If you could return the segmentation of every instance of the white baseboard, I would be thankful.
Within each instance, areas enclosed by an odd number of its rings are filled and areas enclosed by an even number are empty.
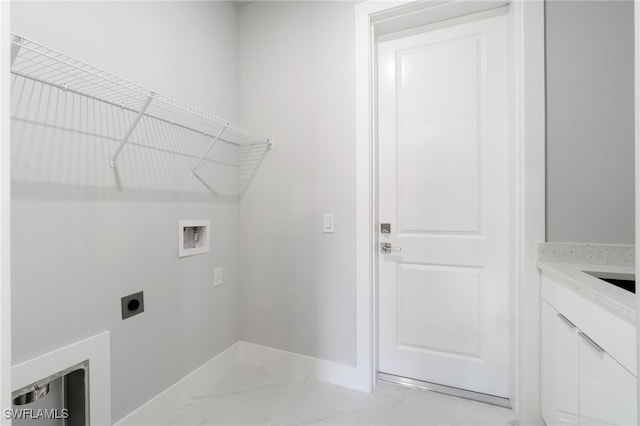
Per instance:
[[[187,375],[117,422],[114,426],[129,426],[158,425],[181,404],[186,403],[189,397],[195,394],[206,391],[211,386],[211,381],[223,375],[236,365],[238,361],[238,349],[241,342],[237,342]]]
[[[359,389],[357,385],[357,369],[350,366],[281,350],[242,341],[239,341],[174,384],[117,422],[114,426],[132,426],[155,425],[159,424],[180,405],[186,403],[189,397],[198,393],[205,392],[210,386],[212,381],[221,376],[238,363],[246,363],[264,366],[275,371],[283,372],[296,377],[307,377],[333,384],[355,389]]]
[[[356,367],[346,365],[269,347],[242,341],[239,344],[239,361],[252,364],[263,365],[271,369],[288,373],[295,376],[302,376],[337,385],[353,389],[360,390],[357,379],[357,371]]]

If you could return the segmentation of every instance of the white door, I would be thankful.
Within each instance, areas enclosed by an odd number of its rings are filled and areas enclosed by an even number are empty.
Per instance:
[[[508,192],[507,33],[506,16],[501,15],[378,43],[378,62],[379,222],[391,224],[391,233],[380,233],[380,242],[401,250],[379,255],[379,371],[385,373],[503,397],[508,395]]]

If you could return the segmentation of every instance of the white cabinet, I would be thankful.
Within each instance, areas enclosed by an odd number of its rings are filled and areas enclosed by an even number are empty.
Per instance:
[[[543,301],[541,318],[542,326],[542,349],[541,366],[542,370],[541,383],[543,390],[541,396],[542,414],[548,425],[570,425],[579,424],[579,379],[580,373],[578,360],[580,355],[579,350],[577,329],[547,303]]]
[[[582,425],[637,425],[637,408],[636,389],[637,383],[635,377],[602,349],[590,342],[588,337],[582,335],[580,339],[580,417]]]
[[[636,380],[635,376],[621,365],[563,315],[543,299],[541,316],[542,324],[542,415],[548,425],[637,425]]]

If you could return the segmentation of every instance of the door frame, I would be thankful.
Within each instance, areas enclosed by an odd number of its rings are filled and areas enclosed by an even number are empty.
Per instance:
[[[377,370],[376,284],[377,280],[377,169],[375,67],[376,34],[412,28],[445,19],[461,17],[470,13],[509,3],[508,17],[509,37],[509,82],[510,124],[509,137],[512,142],[509,158],[512,180],[509,191],[510,243],[511,247],[509,311],[510,318],[509,349],[509,398],[519,421],[528,424],[543,424],[540,415],[540,284],[537,266],[537,244],[545,241],[545,125],[544,0],[521,0],[493,2],[493,6],[485,6],[490,2],[424,0],[385,2],[368,1],[356,5],[355,15],[356,59],[356,259],[357,335],[356,350],[357,388],[368,392],[374,387]]]
[[[640,0],[634,0],[634,87],[634,122],[635,170],[635,243],[636,248],[635,253],[635,272],[636,276],[640,275],[640,252],[637,248],[640,238]],[[636,356],[640,366],[640,315],[636,314]],[[640,419],[640,374],[637,374],[637,381],[638,419]],[[636,312],[640,312],[640,297],[636,296]]]

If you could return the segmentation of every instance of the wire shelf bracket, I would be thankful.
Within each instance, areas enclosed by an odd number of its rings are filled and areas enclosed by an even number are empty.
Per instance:
[[[227,128],[230,126],[228,122],[218,133],[200,157],[192,168],[190,174],[190,178],[195,178],[199,181],[216,196],[219,194],[217,192],[199,176],[196,173],[197,168],[198,168],[206,156],[211,150]]]
[[[203,179],[194,172],[192,172],[191,175],[191,177],[196,179],[211,192],[214,196],[218,196],[220,194],[214,189],[213,189],[211,185],[210,185]]]
[[[208,154],[224,132],[228,127],[228,122],[218,133],[197,161],[195,165],[192,168],[190,173],[192,178],[193,177],[195,176],[195,172],[202,162],[207,154]]]
[[[151,92],[152,93],[148,96],[140,110],[138,112],[135,118],[112,157],[110,163],[111,168],[117,168],[116,164],[116,160],[126,144],[131,135],[142,118],[154,97],[155,93]]]

